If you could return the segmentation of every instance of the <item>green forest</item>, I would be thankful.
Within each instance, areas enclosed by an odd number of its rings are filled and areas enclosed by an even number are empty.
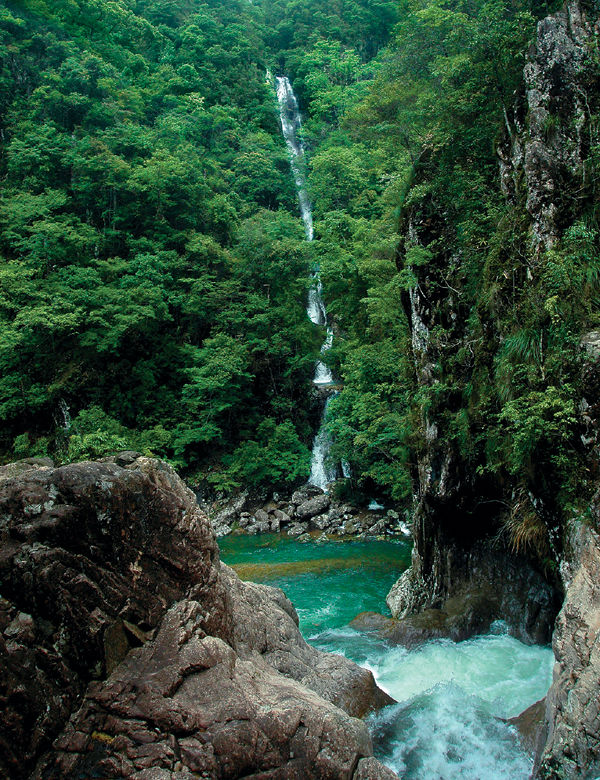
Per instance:
[[[318,264],[336,340],[327,358],[341,386],[327,423],[334,436],[333,456],[351,464],[350,491],[409,505],[429,421],[435,421],[440,445],[460,452],[464,467],[495,495],[554,486],[559,508],[585,499],[586,478],[577,411],[581,389],[580,337],[600,324],[599,197],[598,54],[590,50],[586,179],[573,200],[560,239],[550,250],[533,245],[524,192],[517,186],[509,199],[501,188],[497,148],[511,131],[507,118],[522,93],[523,66],[537,20],[558,6],[537,0],[226,0],[21,0],[0,7],[0,453],[3,461],[46,454],[63,463],[130,448],[165,458],[189,477],[226,491],[244,487],[288,488],[306,481],[321,408],[310,381],[325,333],[305,316],[311,270]],[[312,244],[305,239],[269,71],[289,76],[300,103],[316,234]],[[435,326],[429,329],[428,364],[415,367],[410,299],[416,288],[429,300]],[[549,116],[547,132],[550,137],[562,118]]]

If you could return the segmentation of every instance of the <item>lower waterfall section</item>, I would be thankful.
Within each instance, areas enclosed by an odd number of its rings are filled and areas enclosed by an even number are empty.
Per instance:
[[[326,426],[326,418],[329,405],[335,394],[331,394],[327,398],[324,405],[322,418],[320,426],[313,443],[311,465],[311,471],[308,483],[326,490],[328,484],[329,484],[338,478],[337,468],[328,464],[328,458],[332,443],[331,438]]]

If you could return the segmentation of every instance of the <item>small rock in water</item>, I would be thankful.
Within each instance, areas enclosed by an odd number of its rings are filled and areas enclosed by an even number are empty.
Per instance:
[[[308,527],[308,523],[298,523],[289,527],[287,531],[288,536],[293,537],[299,536],[307,531]]]

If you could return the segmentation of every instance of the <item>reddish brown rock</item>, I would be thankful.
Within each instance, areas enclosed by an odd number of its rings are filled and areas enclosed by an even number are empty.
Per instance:
[[[363,723],[346,715],[303,686],[279,674],[267,664],[258,665],[239,656],[228,644],[218,638],[205,636],[198,628],[203,613],[199,602],[184,601],[175,606],[168,612],[155,641],[131,653],[105,684],[92,686],[82,707],[60,739],[48,766],[37,776],[47,778],[95,776],[109,777],[136,777],[145,769],[194,772],[209,778],[237,778],[264,772],[260,777],[351,779],[359,759],[371,752],[370,739]]]
[[[346,713],[361,714],[387,701],[370,674],[345,659],[320,653],[306,644],[299,633],[295,611],[280,590],[242,583],[235,574],[220,564],[218,550],[210,524],[179,477],[165,464],[129,453],[125,457],[55,468],[48,463],[30,463],[0,471],[0,746],[0,774],[9,778],[29,777],[37,762],[36,777],[231,778],[253,773],[265,778],[352,777],[361,759],[372,754],[366,726]]]
[[[541,699],[530,706],[517,716],[507,720],[508,723],[516,728],[523,746],[527,751],[533,755],[535,751],[539,733],[543,726],[545,713],[545,699]]]

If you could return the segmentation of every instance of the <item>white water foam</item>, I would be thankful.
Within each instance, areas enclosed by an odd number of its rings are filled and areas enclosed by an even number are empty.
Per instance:
[[[531,771],[531,760],[521,749],[515,730],[503,720],[518,714],[546,694],[551,681],[553,658],[550,648],[525,645],[506,633],[481,636],[459,643],[443,640],[431,641],[412,651],[390,646],[372,635],[362,634],[348,627],[328,630],[311,638],[311,643],[321,649],[341,653],[372,671],[380,687],[400,702],[369,718],[378,757],[406,780],[527,780]]]

